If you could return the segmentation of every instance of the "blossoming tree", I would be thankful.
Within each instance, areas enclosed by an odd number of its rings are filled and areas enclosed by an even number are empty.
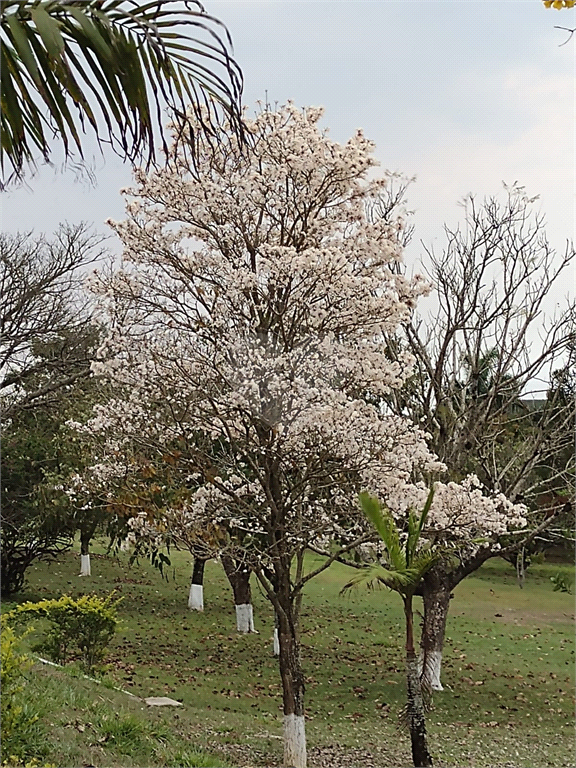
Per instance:
[[[167,167],[150,174],[137,173],[135,187],[127,191],[127,220],[110,223],[124,244],[123,267],[114,273],[95,275],[93,286],[107,310],[111,331],[93,368],[113,381],[116,394],[84,428],[100,439],[99,459],[118,480],[134,472],[139,451],[159,463],[175,453],[186,493],[178,508],[192,532],[215,526],[223,532],[218,551],[255,574],[277,615],[284,718],[284,765],[305,768],[304,685],[299,642],[299,611],[304,587],[310,579],[372,535],[356,501],[362,488],[377,496],[397,517],[423,504],[431,475],[444,468],[427,449],[424,434],[404,419],[374,404],[403,383],[413,363],[409,354],[390,359],[382,339],[409,318],[418,296],[428,291],[423,279],[399,274],[403,220],[374,214],[374,201],[386,184],[386,177],[368,178],[374,165],[373,146],[360,131],[343,146],[332,141],[318,127],[321,109],[298,110],[290,104],[276,111],[264,109],[246,126],[251,135],[250,152],[229,131],[218,144],[204,144],[192,168],[176,146]],[[321,550],[331,543],[329,554],[318,568],[307,572],[304,557],[309,545]],[[162,511],[151,525],[163,526]]]

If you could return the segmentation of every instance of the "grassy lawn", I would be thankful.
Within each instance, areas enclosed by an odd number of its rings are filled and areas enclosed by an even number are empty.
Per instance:
[[[189,768],[216,768],[228,764],[220,758],[212,755],[201,748],[200,741],[185,723],[181,723],[177,714],[161,708],[148,707],[139,699],[73,675],[71,671],[38,665],[30,676],[25,689],[24,705],[40,715],[40,720],[31,727],[26,741],[42,765],[49,765],[55,768],[76,768],[80,766],[124,766],[134,768],[158,766]],[[3,766],[11,764],[9,753],[3,756]]]
[[[70,552],[51,565],[39,564],[29,570],[29,584],[18,600],[34,600],[62,594],[107,593],[114,589],[125,598],[120,607],[123,624],[110,650],[108,680],[139,697],[165,694],[183,702],[181,709],[149,709],[135,698],[45,667],[29,687],[45,688],[55,704],[42,714],[41,724],[59,735],[48,759],[60,766],[183,766],[204,765],[273,766],[282,764],[281,692],[277,661],[272,655],[272,609],[253,582],[255,624],[260,634],[237,636],[231,590],[218,563],[210,562],[206,568],[204,614],[187,611],[190,564],[188,556],[175,552],[168,582],[144,562],[129,569],[126,557],[92,556],[92,577],[78,578],[79,554]],[[495,559],[456,588],[448,624],[443,679],[446,691],[435,694],[428,718],[431,748],[437,766],[534,768],[574,766],[574,597],[553,591],[550,577],[561,569],[574,578],[574,567],[542,564],[528,569],[524,589],[518,588],[512,567]],[[307,585],[302,618],[303,663],[307,679],[307,730],[310,766],[410,766],[409,738],[398,730],[398,712],[404,702],[403,657],[403,622],[399,597],[384,590],[359,590],[343,598],[338,592],[349,576],[347,568],[337,564]],[[119,735],[107,738],[102,727],[111,710],[119,714],[106,728],[126,720],[125,732],[136,731],[136,744],[118,750]],[[75,705],[67,703],[75,686]],[[54,691],[68,687],[67,695]]]

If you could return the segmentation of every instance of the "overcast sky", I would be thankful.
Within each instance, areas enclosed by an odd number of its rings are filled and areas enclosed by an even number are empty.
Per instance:
[[[333,139],[344,142],[359,126],[377,145],[376,153],[384,168],[418,177],[410,192],[409,205],[416,210],[416,239],[440,243],[442,222],[456,224],[462,213],[456,202],[470,191],[480,196],[499,193],[503,181],[525,185],[530,196],[540,194],[540,208],[549,221],[549,237],[559,249],[575,233],[575,134],[574,41],[560,47],[567,36],[553,25],[574,26],[575,12],[547,10],[536,0],[205,0],[206,10],[228,25],[245,79],[245,104],[252,108],[258,99],[281,103],[291,98],[298,106],[324,105],[324,124]],[[123,219],[123,203],[118,189],[130,183],[130,168],[109,154],[94,159],[96,187],[75,179],[73,171],[61,172],[45,167],[21,189],[2,194],[4,230],[54,231],[60,221],[88,221],[104,232],[106,218]]]

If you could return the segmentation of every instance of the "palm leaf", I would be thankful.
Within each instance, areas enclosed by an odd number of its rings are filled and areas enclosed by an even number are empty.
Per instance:
[[[411,569],[418,581],[439,561],[442,556],[442,550],[439,549],[434,551],[428,550],[421,551],[414,559]]]
[[[386,548],[389,561],[395,570],[401,571],[405,569],[407,564],[405,555],[401,547],[398,530],[390,512],[386,507],[382,508],[378,500],[368,494],[364,492],[359,495],[360,503],[365,514],[378,533]]]
[[[408,539],[406,548],[407,560],[409,566],[416,554],[418,544],[430,510],[434,496],[434,488],[431,488],[419,519],[411,509],[408,519]]]
[[[133,0],[3,0],[1,8],[1,50],[2,134],[0,163],[8,178],[21,177],[25,163],[32,162],[35,149],[48,161],[55,135],[68,158],[74,149],[82,155],[81,134],[88,124],[99,142],[105,140],[130,161],[154,162],[158,134],[164,150],[168,149],[162,132],[163,108],[170,110],[172,119],[185,125],[187,107],[197,115],[202,131],[216,135],[221,116],[225,114],[233,129],[243,138],[240,104],[242,73],[230,55],[231,41],[228,31],[217,19],[205,13],[198,0],[182,3],[166,0],[141,3]]]
[[[373,586],[376,581],[393,590],[401,593],[413,584],[414,580],[417,576],[417,572],[412,569],[406,569],[399,571],[388,569],[377,563],[358,571],[350,581],[342,587],[341,594],[351,589],[362,585]]]
[[[56,60],[60,58],[65,46],[64,40],[62,36],[57,22],[53,19],[50,16],[42,6],[35,6],[31,11],[31,17],[50,57]]]

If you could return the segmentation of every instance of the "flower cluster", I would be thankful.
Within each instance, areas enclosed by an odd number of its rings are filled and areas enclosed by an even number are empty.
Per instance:
[[[451,539],[470,540],[476,537],[495,537],[506,534],[512,530],[523,528],[528,524],[525,515],[527,510],[524,504],[514,504],[501,493],[488,496],[483,493],[481,484],[476,476],[470,475],[460,483],[451,482],[447,484],[439,482],[435,483],[435,495],[430,512],[429,525],[434,534],[442,540]]]

